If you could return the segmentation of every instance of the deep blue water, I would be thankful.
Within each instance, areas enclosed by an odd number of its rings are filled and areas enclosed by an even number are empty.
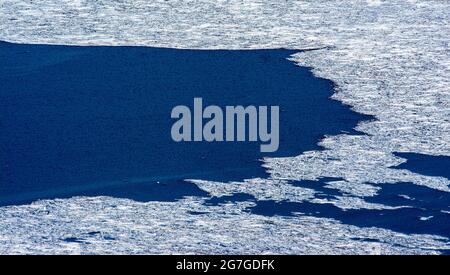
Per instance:
[[[430,176],[437,176],[444,177],[450,179],[450,156],[436,156],[414,153],[395,153],[395,155],[404,158],[408,160],[394,168],[401,169],[406,169],[411,171],[417,173]]]
[[[330,81],[314,77],[308,68],[299,67],[285,59],[297,51],[283,49],[234,51],[224,50],[187,50],[141,47],[90,47],[27,45],[0,43],[0,205],[19,204],[45,198],[58,198],[79,195],[107,195],[144,201],[155,200],[176,200],[185,195],[207,195],[194,185],[181,181],[187,178],[227,181],[266,176],[260,160],[263,156],[293,156],[307,150],[319,149],[316,142],[326,134],[337,134],[343,131],[352,132],[357,122],[368,117],[353,112],[340,103],[329,99],[334,85]],[[169,135],[173,121],[170,117],[171,109],[177,105],[193,106],[193,97],[202,97],[205,105],[276,105],[280,106],[280,149],[274,154],[260,154],[259,143],[243,142],[209,142],[174,143]]]

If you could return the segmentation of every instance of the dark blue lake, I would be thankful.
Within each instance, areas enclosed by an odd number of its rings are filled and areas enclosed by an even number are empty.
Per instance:
[[[180,181],[187,178],[227,181],[266,176],[260,160],[265,156],[293,156],[307,150],[317,149],[317,142],[325,134],[335,134],[352,130],[358,121],[365,118],[336,101],[330,100],[333,85],[330,81],[314,77],[308,69],[297,66],[286,59],[296,51],[283,49],[230,51],[226,50],[187,50],[141,47],[90,47],[27,45],[0,43],[0,205],[23,203],[38,199],[82,195],[108,195],[145,201],[152,200],[172,200],[188,195],[203,195],[197,186]],[[175,120],[170,117],[171,109],[177,105],[193,106],[193,97],[202,97],[204,105],[280,106],[280,146],[278,152],[262,154],[259,149],[260,142],[173,142],[169,131]]]

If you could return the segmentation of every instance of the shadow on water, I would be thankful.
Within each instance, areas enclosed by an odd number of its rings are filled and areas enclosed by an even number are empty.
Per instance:
[[[0,42],[0,205],[27,203],[36,199],[69,197],[77,195],[106,195],[143,201],[156,200],[175,200],[187,195],[206,195],[195,186],[179,184],[184,177],[227,182],[249,178],[267,176],[259,160],[265,156],[293,156],[307,150],[319,149],[316,142],[326,134],[337,134],[343,131],[355,133],[352,129],[358,121],[370,118],[354,112],[340,103],[329,99],[334,85],[330,81],[314,77],[308,68],[299,67],[285,59],[297,51],[284,49],[266,50],[190,50],[138,47],[86,47],[12,44]],[[204,105],[244,105],[280,105],[280,149],[274,154],[260,154],[258,142],[204,142],[174,143],[169,135],[173,121],[170,117],[171,109],[177,105],[193,106],[193,97],[202,97]]]

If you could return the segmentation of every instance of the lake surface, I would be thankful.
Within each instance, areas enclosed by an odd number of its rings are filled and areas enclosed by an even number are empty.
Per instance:
[[[314,77],[308,68],[299,67],[286,59],[296,51],[283,49],[267,50],[188,50],[142,47],[92,47],[29,45],[0,43],[0,205],[27,203],[37,199],[67,197],[78,195],[107,195],[142,200],[174,200],[185,195],[204,195],[196,186],[180,181],[187,178],[228,181],[267,176],[259,161],[265,156],[293,156],[307,150],[318,149],[317,142],[326,134],[336,134],[346,131],[351,132],[358,121],[367,117],[351,111],[340,103],[329,99],[334,85],[330,81]],[[170,129],[174,121],[169,115],[175,105],[193,106],[193,97],[202,97],[204,105],[232,106],[241,105],[280,105],[280,146],[278,152],[262,154],[259,150],[259,142],[173,142],[170,135]]]

